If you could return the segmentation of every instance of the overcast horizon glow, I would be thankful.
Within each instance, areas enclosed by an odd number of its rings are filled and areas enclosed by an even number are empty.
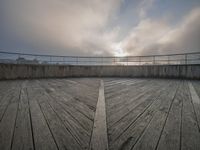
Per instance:
[[[117,56],[138,55],[161,54],[193,52],[200,52],[200,0],[171,0],[167,1],[159,0],[0,0],[0,49],[12,52],[35,53],[41,54],[64,55],[95,56]]]

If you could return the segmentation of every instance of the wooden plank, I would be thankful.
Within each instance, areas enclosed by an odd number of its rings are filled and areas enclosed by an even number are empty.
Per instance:
[[[50,87],[40,85],[43,87],[41,89],[48,98],[49,99],[49,103],[52,107],[56,113],[63,122],[65,126],[69,131],[70,133],[74,138],[80,145],[83,149],[87,149],[89,145],[90,135],[91,134],[90,131],[92,131],[92,121],[87,118],[81,114],[77,111],[72,111],[72,109],[60,102],[62,99],[63,94],[59,98],[54,95],[57,93],[47,93],[45,89],[52,88]],[[52,91],[57,91],[53,89]],[[60,94],[59,91],[58,94]],[[43,85],[43,82],[42,83]]]
[[[195,90],[199,97],[200,97],[200,81],[198,80],[190,80],[190,81],[192,84]]]
[[[55,91],[49,94],[53,97],[57,97],[59,99],[59,103],[62,103],[62,105],[66,105],[66,108],[67,106],[72,114],[73,112],[72,116],[73,115],[75,116],[77,113],[83,115],[88,119],[92,121],[94,120],[94,110],[90,109],[90,107],[83,102],[82,101],[81,99],[75,98],[74,99],[73,95],[70,95],[61,90],[59,91],[55,90],[57,91]],[[76,113],[73,113],[74,112]]]
[[[63,80],[56,79],[58,80],[55,80],[53,81],[60,82],[61,85],[62,83],[65,88],[67,85],[71,85],[69,86],[68,87],[69,91],[70,89],[72,90],[76,90],[83,89],[78,92],[80,92],[84,94],[85,92],[82,91],[86,91],[87,93],[87,95],[92,96],[90,97],[96,96],[96,92],[94,91],[98,91],[99,83],[100,82],[96,82],[92,83],[95,85],[91,86],[87,84],[83,84],[77,81],[65,79]]]
[[[24,81],[22,87],[19,101],[18,112],[16,118],[16,122],[14,132],[12,146],[12,150],[27,149],[34,149],[34,141],[32,133],[32,123],[30,113],[29,104],[25,84],[26,81]]]
[[[190,93],[190,91],[188,85],[188,81],[183,88],[184,88],[183,95],[184,93],[183,102],[182,118],[182,122],[181,145],[181,150],[199,150],[200,148],[200,133],[198,130],[198,126],[196,118],[196,115],[193,108],[192,99]]]
[[[84,98],[76,96],[76,91],[67,92],[69,91],[65,88],[57,88],[52,86],[46,85],[44,86],[49,87],[47,86],[51,87],[52,90],[49,92],[47,93],[54,95],[58,97],[60,96],[60,100],[61,98],[66,105],[70,105],[70,107],[76,109],[76,111],[81,111],[81,113],[85,115],[91,119],[93,119],[93,112],[92,114],[90,113],[95,111],[89,107],[91,105],[87,104],[91,99],[87,100],[87,102],[85,102],[87,98],[87,97]],[[98,91],[96,90],[94,91],[90,91],[94,93],[95,93],[96,97],[93,97],[92,101],[93,101],[97,102],[98,94],[97,96]],[[46,88],[48,92],[48,89],[50,89],[50,88]],[[60,84],[59,82],[56,84]],[[88,113],[90,114],[87,114]]]
[[[115,83],[119,83],[123,82],[124,79],[119,79],[121,78],[117,79],[114,79],[106,82],[106,86],[111,86],[117,84]]]
[[[145,81],[145,79],[136,79],[132,78],[128,79],[124,78],[126,79],[117,80],[107,81],[105,79],[105,88],[112,89],[113,86],[123,85],[127,85],[122,83],[132,83],[133,84],[139,81]]]
[[[118,87],[122,87],[120,86],[115,86],[117,87],[113,89],[113,93],[112,90],[110,93],[112,94],[106,93],[105,96],[107,101],[107,105],[109,109],[109,112],[111,108],[112,110],[112,107],[119,108],[115,106],[117,105],[122,106],[124,106],[120,104],[124,103],[123,104],[127,101],[128,102],[130,102],[130,99],[134,97],[135,97],[135,95],[139,93],[143,93],[144,91],[149,89],[150,87],[151,86],[156,84],[152,82],[151,82],[147,81],[149,82],[145,82],[137,84],[136,84],[133,86],[122,86],[123,87],[122,90],[119,90]],[[108,91],[105,87],[105,92],[109,92]],[[123,98],[123,101],[120,99]]]
[[[65,111],[68,109],[66,107],[62,107],[64,106],[58,103],[56,99],[52,99],[51,97],[47,96],[49,100],[49,103],[52,107],[57,115],[63,123],[73,137],[82,148],[83,149],[87,149],[89,145],[90,135],[87,130],[84,129],[83,126],[82,126],[79,124],[83,122],[81,122],[73,117],[73,116],[69,114],[69,111]],[[91,132],[92,125],[92,121],[90,126],[90,124],[88,126],[88,127]],[[90,120],[86,120],[89,121],[85,123],[87,123],[91,121]]]
[[[171,106],[168,114],[166,118],[165,123],[162,130],[160,137],[156,146],[157,149],[160,150],[175,150],[180,149],[181,141],[181,130],[182,124],[181,119],[182,121],[182,116],[183,98],[184,98],[183,94],[184,92],[182,87],[184,86],[183,81],[180,85],[176,94],[173,102]]]
[[[126,86],[125,90],[126,89],[128,89],[124,92],[123,90],[121,94],[121,91],[118,92],[118,94],[114,92],[116,94],[113,94],[110,98],[109,94],[106,94],[106,99],[107,97],[109,104],[108,102],[108,106],[116,106],[114,105],[119,104],[121,107],[121,104],[127,101],[128,102],[130,102],[130,99],[135,97],[136,95],[145,92],[143,91],[147,91],[152,90],[152,89],[154,86],[158,86],[162,84],[158,83],[157,83],[153,81],[147,81],[149,82],[144,82],[137,84],[133,86]],[[123,101],[120,99],[123,98]],[[115,90],[118,91],[118,89]],[[110,111],[110,108],[109,109]]]
[[[132,103],[130,109],[123,109],[125,110],[124,113],[124,117],[123,117],[112,126],[109,126],[109,134],[113,135],[112,136],[111,141],[118,137],[119,135],[123,133],[126,128],[130,126],[135,119],[139,116],[152,104],[165,88],[164,87],[162,88],[159,87],[158,89],[154,88],[149,92],[145,94],[141,97],[140,97],[138,101],[140,103]],[[121,117],[116,114],[116,118],[119,117]],[[121,113],[122,115],[123,113],[123,112]],[[129,108],[128,106],[127,108]],[[110,119],[109,117],[108,119]],[[131,108],[132,107],[134,108]]]
[[[50,85],[43,82],[44,83],[42,84],[46,86],[44,87],[47,93],[58,98],[60,101],[61,102],[65,105],[69,106],[69,109],[76,109],[73,111],[79,112],[86,116],[89,119],[93,121],[94,115],[94,110],[90,109],[90,108],[86,103],[85,104],[83,100],[73,95],[74,92],[68,93],[66,93],[66,89],[64,88],[58,88]],[[58,83],[57,83],[58,85],[60,84]],[[96,100],[97,102],[97,97]]]
[[[86,85],[95,89],[98,88],[99,88],[100,84],[100,79],[98,78],[68,78],[68,80],[76,81],[77,82],[81,84]]]
[[[143,108],[145,109],[153,100],[154,99],[150,99],[150,92],[149,95],[146,91],[146,93],[142,93],[138,95],[133,99],[134,98],[130,99],[129,98],[130,102],[124,102],[124,106],[116,105],[116,110],[115,108],[113,112],[110,111],[108,114],[109,119],[108,123],[109,123],[108,127],[114,129],[120,127],[121,125],[125,125],[126,123],[131,122],[132,118],[133,117],[132,112],[137,112],[137,110],[141,110],[138,112],[141,112]]]
[[[92,121],[94,120],[94,110],[90,109],[81,99],[75,98],[72,96],[70,96],[63,91],[59,91],[61,92],[56,92],[56,94],[54,96],[58,97],[62,96],[63,97],[59,99],[59,102],[68,107],[73,116],[75,116],[77,113],[83,115],[88,119]],[[74,113],[72,112],[76,112]]]
[[[132,148],[136,143],[141,136],[142,134],[148,126],[151,121],[152,123],[152,120],[153,116],[157,113],[158,109],[164,110],[168,108],[169,106],[170,101],[172,101],[172,100],[171,96],[166,99],[167,96],[169,95],[173,95],[174,89],[176,88],[173,83],[168,85],[164,86],[163,90],[160,94],[148,109],[131,124],[119,137],[112,142],[114,143],[110,143],[110,149],[114,149],[112,150],[118,149],[122,149],[127,150]]]
[[[0,81],[0,149],[4,150],[11,149],[62,149],[91,149],[90,144],[94,115],[97,100],[99,93],[97,92],[98,79],[83,78],[79,79],[54,79],[40,80],[24,81],[9,81],[8,83]],[[200,81],[189,81],[188,85],[186,81],[181,85],[174,100],[173,99],[177,86],[179,86],[179,81],[175,80],[157,80],[150,79],[148,82],[134,83],[138,79],[128,79],[112,78],[103,80],[111,84],[106,87],[109,97],[105,96],[107,112],[107,117],[108,123],[111,115],[116,118],[117,123],[112,125],[110,124],[108,129],[109,133],[107,141],[109,144],[109,150],[124,149],[149,149],[181,149],[185,150],[190,149],[200,149],[200,132],[199,127],[200,105]],[[96,136],[101,136],[97,133],[104,133],[94,129],[93,135],[96,131]],[[97,149],[106,144],[101,144],[92,149]],[[93,140],[95,144],[101,140]],[[21,90],[21,82],[24,83]],[[136,112],[140,112],[139,114],[135,116]],[[120,119],[120,115],[125,119]],[[98,127],[101,123],[96,123]],[[116,97],[121,96],[121,98]]]
[[[145,82],[146,83],[150,82],[148,81],[150,80],[132,80],[134,81],[130,81],[130,84],[132,85],[124,85],[126,84],[121,85],[123,84],[111,86],[109,87],[105,87],[105,95],[108,97],[112,97],[113,95],[120,94],[118,93],[122,91],[126,91],[130,89],[130,87],[143,86]],[[119,92],[117,92],[118,90]]]
[[[129,138],[128,135],[132,132],[128,132],[135,126],[134,124],[139,121],[136,121],[139,119],[140,121],[140,117],[144,115],[142,114],[146,114],[144,113],[149,111],[148,110],[153,106],[151,105],[155,105],[156,97],[154,102],[153,100],[152,103],[147,103],[146,109],[141,109],[140,107],[136,107],[136,109],[130,113],[128,118],[124,117],[118,124],[120,125],[118,127],[118,125],[111,128],[108,128],[109,134],[109,139],[111,147],[114,149],[118,147],[124,143]]]
[[[60,84],[60,85],[64,86],[64,89],[67,94],[72,94],[73,92],[73,96],[78,99],[81,99],[88,107],[94,111],[95,111],[96,107],[95,109],[96,105],[98,96],[98,89],[95,89],[91,87],[80,85],[75,83],[71,83],[71,82],[67,80],[63,80],[61,81],[63,82],[59,81],[57,83],[59,82]]]
[[[133,101],[137,99],[137,97],[139,97],[143,95],[144,95],[152,90],[153,90],[153,86],[157,86],[158,88],[158,85],[152,84],[147,84],[145,85],[139,86],[133,87],[135,88],[129,87],[127,92],[122,94],[119,91],[120,95],[118,96],[117,94],[116,96],[111,98],[107,98],[107,95],[106,96],[107,100],[108,99],[109,104],[108,102],[108,108],[109,108],[108,112],[112,114],[112,112],[113,110],[118,112],[119,110],[117,109],[121,109],[121,107],[127,108],[124,106],[129,106],[129,104]],[[144,88],[143,86],[144,86],[146,87]],[[113,113],[115,113],[114,111]],[[128,105],[125,105],[126,104]],[[112,109],[113,108],[115,109]]]
[[[40,150],[54,150],[58,149],[57,144],[47,121],[40,108],[40,107],[37,102],[37,99],[35,98],[39,92],[36,90],[32,90],[35,88],[30,86],[33,85],[35,81],[29,81],[29,85],[27,87],[27,92],[29,101],[30,109],[31,116],[34,136],[35,149]]]
[[[94,91],[98,91],[98,87],[94,88],[92,85],[91,87],[87,85],[82,84],[76,81],[65,79],[51,79],[47,80],[44,80],[49,82],[47,83],[53,87],[61,89],[65,89],[71,91],[77,90],[78,91],[84,95],[85,93],[86,92],[87,94],[86,95],[90,97],[95,97],[99,95]],[[86,91],[84,92],[82,91]]]
[[[167,116],[169,112],[171,106],[176,94],[177,87],[176,83],[174,83],[170,86],[170,90],[166,93],[165,93],[163,97],[160,98],[161,102],[160,106],[157,108],[155,108],[156,112],[151,121],[144,132],[143,133],[138,140],[137,142],[132,145],[132,148],[136,150],[139,149],[143,150],[147,149],[152,150],[150,149],[155,149],[161,133]]]
[[[12,90],[13,87],[12,86],[13,82],[14,84],[15,82],[4,81],[0,81],[0,105],[1,105],[2,100],[5,96],[6,95],[8,94],[10,90]]]
[[[136,100],[140,97],[144,95],[148,92],[152,90],[152,88],[153,84],[146,84],[146,86],[144,89],[143,86],[145,86],[145,84],[143,84],[140,86],[137,85],[133,87],[129,87],[127,92],[123,94],[119,95],[117,94],[111,98],[108,98],[106,93],[107,105],[107,112],[109,117],[113,116],[115,117],[117,112],[118,114],[120,110],[123,111],[123,110],[121,109],[124,108],[126,112],[128,110],[130,109],[127,109],[127,105],[129,108],[129,104],[134,105],[132,102]],[[122,111],[122,116],[123,114],[123,112]],[[131,106],[130,106],[131,108],[133,107]]]
[[[105,92],[106,98],[110,99],[109,100],[114,97],[119,96],[122,94],[127,94],[130,90],[134,88],[135,89],[144,87],[145,83],[147,86],[149,81],[143,81],[139,82],[138,80],[138,82],[133,85],[135,86],[130,85],[132,86],[128,85],[123,85],[113,86],[112,89],[106,88],[105,86]]]
[[[71,150],[78,149],[76,150],[82,149],[80,146],[71,134],[70,132],[65,126],[63,122],[64,121],[60,119],[58,115],[55,111],[53,107],[49,104],[49,99],[46,94],[42,93],[39,94],[41,95],[37,97],[37,100],[40,107],[47,121],[50,128],[55,139],[59,149],[67,149]],[[38,91],[42,90],[41,89],[40,86],[36,85],[38,87]]]
[[[94,115],[92,118],[92,120],[91,120],[86,117],[81,113],[72,107],[74,105],[73,101],[68,101],[68,103],[66,104],[64,99],[65,95],[62,91],[62,94],[61,91],[57,91],[56,89],[53,89],[53,92],[47,94],[52,97],[50,100],[53,99],[62,107],[69,117],[71,116],[74,120],[76,122],[84,128],[82,129],[84,129],[89,132],[88,134],[90,134],[90,131],[92,131],[92,127]],[[44,90],[49,88],[50,87],[43,86],[44,89],[40,89],[43,90],[45,92]],[[70,105],[68,104],[71,103]],[[63,104],[64,102],[64,106]]]
[[[110,82],[106,83],[106,87],[116,86],[117,84],[117,86],[122,85],[131,85],[140,81],[142,80],[136,79],[132,79],[126,80],[128,79],[124,79],[122,80],[117,80]]]
[[[10,99],[9,104],[1,121],[0,126],[0,149],[3,150],[10,150],[12,146],[12,142],[14,130],[16,121],[16,117],[18,108],[18,105],[20,93],[21,88],[19,82],[19,86],[15,89],[11,95],[12,98]]]
[[[14,95],[15,97],[16,91],[15,91],[17,87],[18,89],[19,83],[19,82],[9,82],[8,85],[5,85],[5,89],[2,87],[0,95],[1,95],[0,100],[0,123],[5,113],[6,109],[7,109],[10,102],[13,97]]]
[[[94,117],[94,113],[97,101],[98,95],[98,90],[93,88],[93,90],[88,93],[88,91],[85,91],[85,87],[83,88],[84,94],[80,94],[80,92],[75,89],[68,90],[67,88],[55,88],[51,86],[55,91],[49,92],[58,97],[60,96],[61,98],[60,97],[61,102],[70,107],[68,108],[71,109],[75,109],[73,110],[84,115],[89,119],[92,121],[93,121]],[[92,96],[94,97],[89,96],[89,93],[93,93],[95,96],[96,97]],[[58,84],[60,84],[59,81]]]
[[[192,99],[194,104],[200,105],[200,99],[196,91],[190,81],[189,83],[189,87]]]
[[[108,143],[107,132],[106,115],[105,105],[104,88],[104,84],[102,80],[101,81],[101,82],[99,90],[99,96],[97,104],[94,122],[94,125],[91,140],[90,149],[93,150],[108,150]]]
[[[199,90],[196,90],[198,88],[197,87],[200,87],[200,86],[197,86],[195,87],[197,88],[195,89],[193,86],[190,81],[189,83],[189,88],[191,96],[194,109],[194,110],[196,117],[198,125],[199,131],[200,133],[200,96],[196,93],[198,92],[195,92]]]

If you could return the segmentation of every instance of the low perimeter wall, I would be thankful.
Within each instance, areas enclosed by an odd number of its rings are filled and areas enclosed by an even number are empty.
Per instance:
[[[11,79],[37,78],[41,78],[64,77],[147,77],[170,78],[179,78],[196,79],[200,79],[200,65],[170,65],[138,66],[74,66],[62,65],[64,66],[58,65],[44,65],[10,64],[0,64],[0,80]]]

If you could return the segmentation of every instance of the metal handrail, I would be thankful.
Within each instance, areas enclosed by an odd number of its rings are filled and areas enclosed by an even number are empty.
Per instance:
[[[132,56],[116,57],[118,56],[103,56],[99,57],[95,56],[94,57],[90,56],[65,56],[55,55],[33,54],[13,52],[12,52],[0,51],[0,63],[4,63],[25,64],[58,64],[63,65],[61,64],[76,65],[162,65],[169,64],[167,65],[182,64],[200,64],[200,52],[184,53],[169,54],[155,55]]]

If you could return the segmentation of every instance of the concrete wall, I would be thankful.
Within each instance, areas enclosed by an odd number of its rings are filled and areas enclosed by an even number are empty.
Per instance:
[[[39,78],[62,77],[148,77],[171,78],[179,78],[196,79],[200,79],[200,65],[173,65],[151,66],[72,66],[50,65],[39,65],[11,64],[0,64],[0,79],[2,80],[7,79],[11,79],[34,78]]]

